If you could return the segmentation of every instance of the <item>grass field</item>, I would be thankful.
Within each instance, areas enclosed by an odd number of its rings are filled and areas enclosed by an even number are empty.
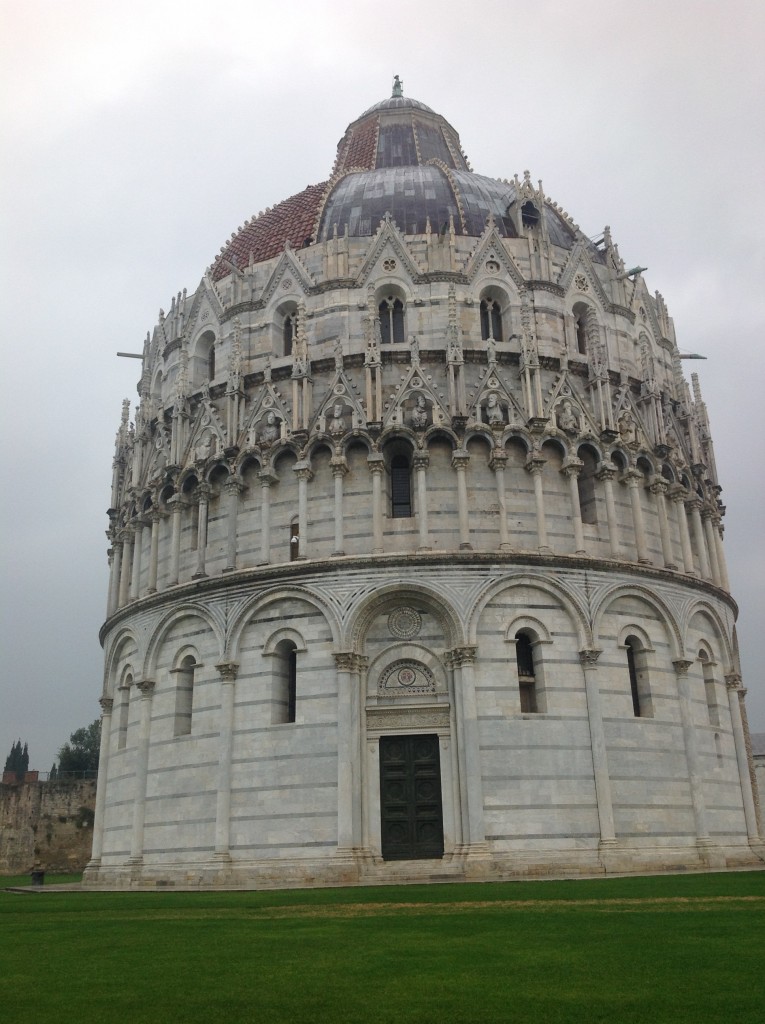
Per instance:
[[[0,1008],[7,1024],[59,1022],[153,1024],[310,1022],[340,1024],[481,1024],[496,1022],[560,1022],[758,1024],[765,1022],[765,872],[594,880],[216,893],[115,893],[45,892],[28,895],[0,892]]]

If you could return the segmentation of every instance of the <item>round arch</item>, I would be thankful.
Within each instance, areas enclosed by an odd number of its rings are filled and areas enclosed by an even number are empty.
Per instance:
[[[531,573],[522,573],[495,581],[490,587],[477,597],[467,615],[468,631],[468,643],[472,645],[477,642],[477,626],[484,609],[493,599],[505,591],[515,589],[521,586],[533,586],[559,601],[563,611],[567,613],[576,629],[577,641],[580,648],[588,648],[592,646],[592,641],[585,610],[573,599],[571,594],[551,580]]]
[[[464,644],[464,629],[456,611],[442,595],[427,586],[406,579],[395,583],[387,584],[375,590],[362,599],[350,617],[344,631],[344,638],[348,648],[358,654],[363,654],[365,647],[365,638],[373,620],[377,615],[399,607],[409,599],[414,603],[422,604],[438,618],[442,625],[450,649]]]
[[[664,622],[672,653],[673,661],[682,658],[684,651],[680,626],[676,616],[667,603],[654,592],[638,584],[622,584],[609,589],[598,598],[592,612],[593,632],[593,643],[598,647],[603,618],[615,601],[622,597],[634,597],[643,601],[656,612],[660,619]]]
[[[153,630],[147,648],[145,660],[145,678],[152,678],[157,669],[160,651],[167,634],[174,624],[184,619],[193,618],[201,620],[210,630],[217,645],[218,654],[215,659],[216,662],[223,660],[223,653],[225,649],[225,628],[218,615],[212,613],[208,607],[192,603],[187,603],[173,609],[160,619]]]
[[[225,652],[225,660],[237,661],[242,632],[252,617],[270,604],[278,600],[302,600],[316,608],[323,616],[331,633],[333,646],[337,647],[341,630],[335,611],[322,597],[309,588],[294,586],[279,586],[252,597],[237,608],[228,636]]]

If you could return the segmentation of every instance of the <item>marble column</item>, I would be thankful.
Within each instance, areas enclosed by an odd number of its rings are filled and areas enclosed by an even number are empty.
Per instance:
[[[113,705],[113,698],[102,697],[99,702],[102,710],[100,740],[98,775],[93,830],[93,838],[91,858],[87,867],[88,871],[99,867],[103,848],[104,817],[111,736],[111,725]]]
[[[677,681],[682,727],[697,840],[699,845],[711,845],[707,817],[707,813],[703,790],[703,774],[700,761],[694,723],[688,671],[694,662],[679,659],[673,661]]]
[[[584,678],[596,797],[600,832],[600,846],[612,846],[616,844],[611,785],[608,766],[607,753],[600,692],[597,676],[597,661],[602,651],[598,649],[583,649],[579,653]]]
[[[134,536],[130,588],[130,600],[135,600],[139,598],[140,594],[140,583],[142,563],[143,531],[145,523],[143,519],[136,519],[134,525]]]
[[[130,862],[137,865],[142,862],[145,818],[145,813],[150,735],[152,700],[155,683],[149,679],[136,683],[140,693],[139,708],[140,715],[139,734],[135,764],[135,783],[130,854]]]
[[[749,768],[749,761],[740,704],[740,700],[744,697],[746,693],[741,684],[741,677],[737,672],[725,676],[732,727],[747,833],[750,840],[758,840],[758,829],[756,812]]]
[[[701,511],[701,516],[710,566],[711,576],[713,583],[718,587],[722,585],[717,549],[714,536],[714,529],[712,521],[713,515],[713,510],[706,508]]]
[[[180,568],[180,554],[182,530],[182,515],[185,504],[180,494],[175,494],[168,502],[171,512],[170,566],[168,583],[171,587],[179,582]]]
[[[133,544],[133,530],[129,526],[124,532],[123,548],[118,601],[119,607],[123,607],[128,601],[130,590],[130,576],[132,560]]]
[[[468,452],[463,450],[457,450],[453,453],[451,464],[456,473],[458,505],[458,512],[460,541],[459,546],[461,550],[471,550],[467,488],[466,474],[470,459]]]
[[[330,463],[334,481],[334,507],[335,529],[334,549],[333,554],[337,556],[344,554],[344,478],[349,469],[347,461],[343,456],[336,455],[331,458]]]
[[[368,456],[367,462],[372,479],[372,505],[373,527],[373,554],[383,553],[383,520],[382,477],[384,469],[384,456],[380,453],[373,453]]]
[[[680,535],[682,556],[682,571],[688,575],[697,575],[694,563],[685,508],[686,489],[681,485],[674,485],[669,492],[669,496],[675,505],[678,525]]]
[[[705,580],[711,580],[711,573],[702,526],[700,513],[701,503],[699,499],[694,497],[686,503],[686,507],[690,513],[693,528],[694,540],[698,557],[700,572],[701,577]]]
[[[570,495],[575,554],[586,555],[584,540],[578,484],[578,477],[584,465],[580,458],[568,457],[562,467],[562,471],[568,480]]]
[[[648,551],[640,492],[644,475],[638,470],[633,468],[624,473],[624,479],[627,484],[629,492],[636,546],[637,561],[641,564],[652,564]]]
[[[361,758],[361,710],[360,673],[365,661],[353,652],[338,652],[334,654],[337,672],[338,706],[338,832],[337,843],[338,853],[347,854],[362,845],[361,817]]]
[[[499,544],[500,550],[508,551],[512,549],[508,529],[505,478],[505,469],[507,461],[507,453],[502,449],[494,448],[490,457],[489,466],[495,475],[499,513]]]
[[[454,672],[454,694],[457,705],[457,730],[460,749],[460,789],[463,795],[463,841],[468,847],[480,848],[485,842],[484,807],[481,758],[474,676],[474,664],[477,648],[473,646],[463,646],[452,650],[449,655]]]
[[[198,503],[197,548],[197,557],[196,570],[193,575],[193,579],[203,578],[207,575],[205,566],[206,556],[208,521],[208,511],[210,492],[210,487],[206,484],[198,484],[196,491],[196,499]]]
[[[429,461],[429,455],[425,452],[414,452],[413,461],[417,482],[417,514],[419,525],[419,542],[418,551],[430,551],[428,516],[427,485],[426,472]]]
[[[269,469],[260,470],[258,475],[261,483],[261,549],[260,564],[267,564],[271,561],[270,556],[271,545],[270,536],[270,490],[273,484],[278,483],[278,477]]]
[[[215,858],[221,860],[230,860],[230,825],[231,783],[235,697],[235,686],[239,664],[232,662],[224,662],[216,666],[221,678],[221,697],[219,739],[219,752],[216,807],[215,840]]]
[[[147,593],[151,594],[157,592],[158,568],[159,538],[160,527],[162,516],[159,510],[155,508],[152,512],[150,518],[151,523],[149,568]]]
[[[236,571],[238,513],[239,503],[239,497],[244,488],[243,484],[237,478],[230,476],[224,485],[227,498],[227,554],[226,563],[223,572]]]
[[[617,468],[612,464],[602,464],[596,473],[596,478],[603,483],[609,539],[610,554],[615,558],[622,558],[621,554],[618,523],[613,486],[613,481],[617,473]]]
[[[719,568],[721,580],[721,585],[726,591],[730,590],[729,578],[726,558],[725,554],[722,533],[721,518],[719,514],[713,515],[713,528],[714,540],[717,551]]]
[[[119,606],[119,594],[122,558],[123,541],[115,540],[112,543],[112,560],[110,568],[110,576],[107,609],[107,618],[114,614]]]
[[[668,483],[662,479],[655,479],[650,486],[650,490],[655,499],[658,516],[663,559],[665,568],[673,570],[677,569],[673,554],[667,513],[665,496],[668,490]]]
[[[534,485],[536,518],[538,538],[538,550],[542,553],[551,553],[548,541],[542,475],[547,460],[540,454],[531,454],[527,460],[525,468],[532,476]]]
[[[309,545],[308,530],[308,506],[307,489],[309,481],[314,477],[310,465],[306,460],[295,464],[293,469],[298,479],[298,524],[299,550],[298,560],[304,560],[308,558]]]

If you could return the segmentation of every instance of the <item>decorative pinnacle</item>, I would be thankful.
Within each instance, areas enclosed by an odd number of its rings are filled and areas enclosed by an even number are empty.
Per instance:
[[[393,86],[391,96],[391,98],[399,97],[403,97],[403,83],[398,75],[394,75]]]

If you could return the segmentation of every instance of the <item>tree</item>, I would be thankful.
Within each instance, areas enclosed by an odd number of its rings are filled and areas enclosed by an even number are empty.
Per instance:
[[[19,781],[23,781],[25,774],[28,770],[29,764],[29,756],[27,743],[25,742],[22,749],[21,739],[12,745],[11,751],[6,760],[4,772],[15,772],[16,777]]]
[[[62,746],[59,751],[58,773],[95,773],[98,768],[100,743],[100,718],[96,720],[88,726],[78,729],[70,735],[70,741]]]

